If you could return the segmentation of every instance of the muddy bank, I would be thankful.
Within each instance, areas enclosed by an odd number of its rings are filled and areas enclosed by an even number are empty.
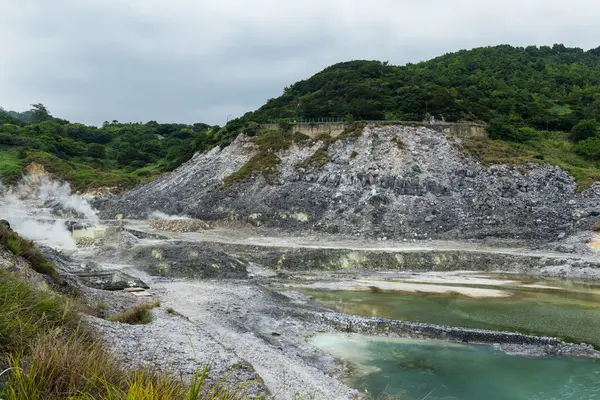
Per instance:
[[[443,326],[430,324],[392,320],[381,318],[372,318],[352,316],[339,313],[324,313],[320,316],[338,331],[358,333],[368,335],[377,335],[434,339],[449,340],[464,343],[471,343],[496,345],[502,350],[511,354],[527,356],[566,356],[600,358],[600,352],[594,349],[592,345],[567,343],[557,338],[533,336],[514,332],[506,332]]]
[[[343,315],[330,314],[323,317],[332,322],[337,330],[341,332],[360,333],[365,335],[422,338],[441,340],[447,340],[464,343],[494,345],[511,354],[526,356],[566,356],[600,358],[600,352],[596,351],[591,345],[567,343],[557,338],[532,336],[519,333],[483,330],[399,321],[380,319],[372,319]]]

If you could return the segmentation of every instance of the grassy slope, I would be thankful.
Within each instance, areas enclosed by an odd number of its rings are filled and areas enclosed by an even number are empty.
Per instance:
[[[90,399],[111,400],[135,399],[140,400],[193,400],[204,399],[227,400],[243,399],[242,388],[230,390],[225,381],[213,386],[208,385],[206,381],[208,366],[198,373],[191,385],[174,376],[142,368],[126,369],[96,341],[76,310],[75,301],[50,291],[35,288],[15,273],[0,268],[0,360],[0,372],[5,372],[0,385],[0,398],[7,400],[86,400]],[[14,247],[17,239],[11,237],[2,242],[9,248]],[[152,307],[145,307],[146,312]]]
[[[25,172],[25,166],[32,162],[43,165],[47,171],[70,183],[75,190],[84,190],[88,188],[103,186],[126,188],[131,188],[137,183],[143,183],[160,174],[160,167],[156,165],[147,166],[132,172],[128,172],[119,169],[107,170],[96,168],[83,161],[77,162],[69,162],[49,153],[41,151],[30,151],[25,159],[19,159],[17,148],[0,148],[0,183],[15,183]]]
[[[571,175],[577,183],[580,190],[586,189],[595,182],[600,180],[600,169],[597,161],[585,159],[573,151],[573,145],[568,139],[568,134],[560,132],[542,132],[538,140],[525,143],[516,143],[484,138],[475,138],[465,141],[462,146],[465,152],[479,158],[485,165],[496,164],[524,164],[532,162],[542,162],[561,167]]]

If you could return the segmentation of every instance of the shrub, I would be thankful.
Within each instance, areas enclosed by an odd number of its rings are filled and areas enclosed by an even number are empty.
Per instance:
[[[260,128],[260,124],[257,123],[253,121],[249,121],[246,125],[244,131],[245,129],[245,133],[250,136],[254,136],[259,132]]]
[[[487,133],[489,138],[493,139],[517,142],[523,143],[538,138],[539,134],[535,129],[527,127],[516,128],[513,122],[507,119],[492,119],[486,128]]]
[[[573,127],[571,131],[570,140],[574,142],[578,142],[595,136],[598,134],[598,130],[600,126],[595,119],[589,119],[587,120],[583,120],[578,123]]]
[[[600,159],[600,137],[596,136],[592,137],[580,141],[575,144],[575,151],[579,154],[589,159],[597,160]]]
[[[289,133],[294,125],[294,123],[286,119],[281,119],[279,122],[279,127],[281,131],[285,133]]]
[[[333,139],[333,141],[344,140],[353,137],[360,137],[367,123],[363,121],[358,121],[347,125],[342,133]]]
[[[254,137],[253,141],[261,150],[266,151],[276,151],[289,148],[292,143],[293,136],[287,131],[279,130],[271,130],[263,133],[258,136]]]

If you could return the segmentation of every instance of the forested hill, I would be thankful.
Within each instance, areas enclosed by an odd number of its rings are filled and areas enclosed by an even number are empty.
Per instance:
[[[230,121],[223,127],[201,124],[174,124],[105,122],[101,127],[86,126],[55,117],[41,104],[34,104],[31,110],[20,112],[0,111],[0,181],[6,183],[19,179],[26,165],[36,161],[81,189],[99,185],[130,187],[173,169],[189,159],[197,151],[204,151],[214,146],[227,146],[241,131],[253,137],[266,135],[264,141],[290,141],[290,122],[297,118],[337,117],[350,121],[363,120],[422,121],[427,114],[448,121],[473,121],[486,123],[491,142],[464,143],[463,147],[486,163],[505,163],[543,161],[564,167],[584,188],[600,178],[600,47],[589,51],[560,45],[522,48],[504,45],[461,51],[416,64],[397,66],[377,61],[354,61],[335,64],[309,78],[285,88],[282,96],[269,100],[262,108]],[[279,119],[281,129],[277,132],[265,132],[260,123]]]
[[[270,119],[302,117],[344,117],[348,119],[421,121],[426,113],[451,121],[463,120],[488,122],[497,117],[509,118],[516,124],[523,124],[534,128],[569,131],[580,120],[600,117],[600,48],[586,51],[561,45],[522,48],[503,45],[461,51],[416,64],[394,66],[378,61],[355,61],[340,63],[327,68],[308,79],[286,87],[282,96],[270,100],[257,111],[246,115],[245,119],[260,122]]]
[[[115,186],[124,189],[173,169],[189,159],[197,151],[203,151],[217,144],[219,128],[200,123],[192,124],[160,124],[154,121],[143,123],[121,123],[117,121],[105,122],[101,127],[89,126],[53,117],[43,104],[34,104],[31,109],[24,112],[7,111],[0,108],[0,183],[12,183],[20,178],[26,166],[33,162],[41,164],[51,173],[68,181],[77,189],[85,189],[96,186]]]

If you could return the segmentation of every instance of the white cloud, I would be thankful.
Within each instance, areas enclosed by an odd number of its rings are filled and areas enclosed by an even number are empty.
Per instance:
[[[550,0],[508,0],[502,1],[448,0],[307,0],[303,1],[257,0],[251,2],[239,0],[0,0],[0,37],[4,38],[0,66],[0,106],[21,111],[34,102],[44,102],[55,115],[96,125],[105,120],[140,121],[146,120],[223,123],[229,114],[240,115],[263,104],[266,99],[280,94],[284,86],[305,78],[335,62],[357,59],[382,59],[397,64],[420,61],[459,49],[508,43],[518,45],[562,43],[587,49],[600,46],[600,31],[596,28],[600,13],[600,3],[583,0],[564,1]]]

